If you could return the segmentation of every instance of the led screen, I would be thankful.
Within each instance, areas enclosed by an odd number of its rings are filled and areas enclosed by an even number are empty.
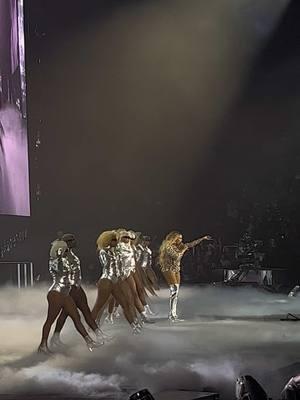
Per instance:
[[[23,0],[0,0],[0,214],[22,216],[30,216],[30,197],[29,180],[28,157],[28,143],[26,117],[26,93],[25,70],[24,43],[23,4]]]

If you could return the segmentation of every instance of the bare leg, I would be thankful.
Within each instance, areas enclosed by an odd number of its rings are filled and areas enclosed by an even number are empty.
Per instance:
[[[65,324],[66,320],[68,317],[68,315],[65,309],[62,309],[58,319],[57,320],[54,333],[59,335],[62,329]],[[72,287],[69,294],[74,300],[76,304],[76,289],[73,285]]]
[[[134,281],[135,279],[136,288],[139,298],[141,302],[144,307],[147,305],[146,297],[146,293],[143,285],[139,276],[137,272],[134,272],[133,275]]]
[[[116,293],[116,299],[121,305],[123,309],[125,317],[130,324],[133,330],[133,334],[137,334],[141,333],[142,326],[137,318],[136,308],[134,304],[134,299],[132,291],[127,279],[125,280],[120,280],[117,285],[116,290],[119,293]]]
[[[81,321],[79,313],[77,309],[77,307],[74,301],[70,296],[66,296],[63,307],[64,307],[64,309],[71,318],[74,324],[76,329],[84,339],[85,338],[89,335],[88,334],[86,330]]]
[[[70,293],[70,295],[74,301],[77,308],[82,312],[85,319],[87,323],[91,328],[92,330],[96,331],[98,328],[95,322],[91,316],[91,312],[88,306],[87,299],[86,295],[84,291],[81,287],[72,286]],[[51,345],[55,347],[60,347],[64,345],[60,339],[60,333],[66,321],[68,314],[64,308],[62,310],[57,321],[54,333],[51,339]]]
[[[105,321],[110,323],[112,324],[114,323],[113,314],[114,309],[116,300],[114,300],[116,299],[112,296],[108,302],[108,313],[105,319]],[[112,286],[112,290],[113,292],[113,288]]]
[[[109,314],[112,314],[115,306],[116,301],[114,296],[109,302],[108,310]]]
[[[81,335],[84,339],[86,343],[89,350],[92,352],[93,348],[101,346],[105,342],[95,342],[88,334],[86,330],[81,321],[79,313],[75,303],[73,299],[69,296],[67,296],[64,303],[64,307],[66,311],[73,321],[74,324],[76,329]]]
[[[106,279],[102,279],[98,281],[97,285],[98,289],[97,298],[94,306],[92,310],[92,314],[91,314],[93,319],[96,320],[100,312],[103,312],[104,307],[108,300],[112,292],[112,284],[110,280]]]
[[[144,311],[144,307],[138,295],[138,294],[135,281],[132,275],[131,274],[127,280],[128,284],[131,290],[133,296],[134,304],[139,313],[141,313]]]
[[[134,298],[132,292],[132,291],[127,280],[128,279],[124,280],[121,280],[117,283],[120,288],[123,300],[124,300],[124,304],[129,310],[129,311],[134,318],[135,321],[137,317],[136,309],[134,303]]]
[[[78,308],[82,313],[86,322],[90,328],[95,332],[98,328],[96,323],[92,316],[90,308],[89,308],[86,294],[82,287],[76,288],[77,292],[78,292],[76,298],[76,304]]]
[[[47,344],[50,331],[52,325],[59,314],[63,306],[65,296],[60,293],[54,291],[50,291],[47,296],[48,303],[48,307],[47,318],[43,326],[42,333],[42,337],[41,342],[39,347],[39,351],[43,351],[47,352]]]
[[[62,329],[65,324],[66,320],[68,316],[68,315],[64,309],[63,308],[57,320],[54,332],[56,333],[60,333]]]
[[[113,290],[113,295],[116,300],[121,306],[123,310],[126,320],[131,324],[134,322],[135,318],[134,312],[132,312],[132,308],[129,307],[129,305],[126,300],[124,295],[123,295],[121,287],[117,284],[118,285],[114,285]]]
[[[159,288],[158,279],[154,270],[151,267],[147,267],[145,272],[147,276],[147,277],[151,283],[154,290],[159,290]]]

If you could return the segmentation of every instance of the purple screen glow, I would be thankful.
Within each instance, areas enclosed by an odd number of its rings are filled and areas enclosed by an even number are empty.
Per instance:
[[[28,156],[28,145],[26,115],[26,93],[25,70],[24,41],[23,0],[1,0],[0,3],[0,214],[23,216],[30,216],[30,198],[29,179]]]

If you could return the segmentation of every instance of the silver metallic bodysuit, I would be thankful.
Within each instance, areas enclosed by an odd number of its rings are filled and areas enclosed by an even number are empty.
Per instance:
[[[119,265],[115,248],[111,247],[106,249],[101,249],[99,252],[99,257],[100,263],[103,269],[102,272],[100,279],[108,279],[115,283],[120,279],[121,275],[120,265]]]
[[[151,268],[152,266],[152,253],[151,249],[147,246],[143,246],[142,249],[141,263],[141,267],[146,269],[147,268]]]
[[[70,277],[71,285],[74,286],[80,287],[82,279],[81,272],[80,260],[75,254],[72,250],[69,250],[66,257],[68,261],[70,268]]]
[[[53,279],[53,283],[49,289],[49,291],[55,291],[67,295],[69,294],[71,288],[71,284],[72,284],[70,279],[71,273],[70,265],[66,257],[60,256],[56,258],[50,258],[49,263],[49,272]]]
[[[143,252],[143,248],[141,244],[136,245],[138,246],[133,246],[134,253],[136,262],[141,263],[142,263]]]
[[[132,272],[135,272],[136,264],[136,262],[134,250],[131,245],[123,242],[121,242],[117,244],[116,249],[116,253],[121,273],[121,278],[124,279],[128,278]]]

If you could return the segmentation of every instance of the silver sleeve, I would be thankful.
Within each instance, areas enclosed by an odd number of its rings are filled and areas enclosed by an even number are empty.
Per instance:
[[[99,260],[102,268],[105,269],[107,267],[108,261],[107,252],[104,250],[100,250],[99,253]]]
[[[80,260],[71,250],[71,254],[70,254],[72,258],[71,261],[71,277],[70,277],[72,285],[76,286],[80,286],[82,281],[81,270]]]
[[[148,256],[148,264],[147,266],[151,268],[152,268],[152,252],[150,248],[147,248]]]

